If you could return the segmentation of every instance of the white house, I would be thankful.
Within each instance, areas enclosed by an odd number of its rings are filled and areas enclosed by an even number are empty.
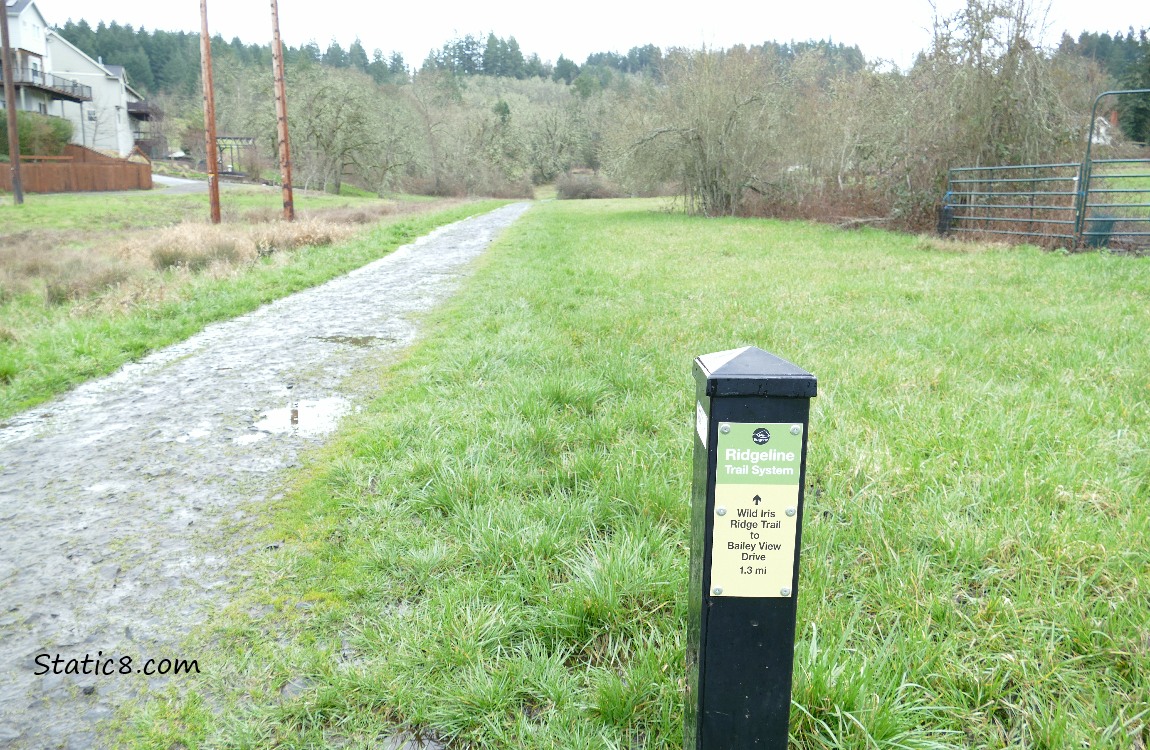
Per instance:
[[[150,152],[150,122],[157,113],[130,84],[123,68],[94,60],[51,29],[34,0],[4,0],[7,8],[18,109],[64,118],[73,122],[73,143],[120,156],[128,156],[137,145]],[[5,106],[0,88],[0,107]]]
[[[91,101],[91,89],[73,80],[54,75],[50,61],[47,37],[49,33],[48,25],[34,0],[4,0],[8,19],[11,60],[0,60],[0,65],[10,64],[15,85],[16,109],[50,115],[59,115],[62,102],[78,103]],[[6,107],[2,88],[0,88],[0,107]]]
[[[70,103],[61,101],[53,114],[68,118],[73,124],[73,142],[91,148],[126,156],[132,152],[138,140],[148,140],[148,124],[154,112],[141,94],[131,87],[124,68],[94,60],[54,31],[47,31],[47,44],[53,72],[91,88],[91,102]]]

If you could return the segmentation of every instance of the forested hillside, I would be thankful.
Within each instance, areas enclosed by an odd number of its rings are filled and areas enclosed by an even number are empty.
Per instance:
[[[445,71],[457,75],[476,75],[522,79],[537,78],[572,84],[581,74],[607,81],[614,74],[635,74],[659,77],[665,54],[658,46],[649,44],[633,48],[626,53],[600,52],[589,55],[582,66],[560,55],[558,62],[542,61],[537,53],[525,54],[514,37],[504,39],[491,33],[484,39],[469,34],[446,42],[440,49],[431,51],[419,67],[419,71]],[[175,93],[199,90],[200,36],[194,33],[136,30],[131,25],[99,24],[95,29],[85,21],[68,21],[58,32],[92,57],[125,67],[134,86],[147,93]],[[401,54],[375,49],[370,57],[358,38],[346,51],[334,40],[322,51],[315,43],[285,48],[285,64],[317,64],[333,68],[357,70],[370,76],[378,84],[407,82],[413,72]],[[826,56],[834,68],[855,73],[867,65],[859,47],[812,41],[796,43],[765,42],[760,49],[790,60],[816,49]],[[211,42],[216,64],[247,67],[271,66],[271,44],[244,44],[238,37],[229,42],[217,35]]]
[[[562,56],[551,62],[521,48],[515,37],[465,35],[447,42],[414,67],[396,53],[368,52],[358,40],[345,50],[337,42],[286,49],[289,111],[298,185],[337,191],[347,184],[382,193],[399,189],[438,194],[519,195],[575,171],[560,187],[583,195],[678,193],[690,209],[706,214],[745,213],[810,216],[877,215],[903,226],[924,226],[930,219],[947,167],[970,164],[1041,162],[1079,158],[1094,96],[1111,87],[1150,87],[1150,44],[1145,33],[1067,35],[1055,51],[1036,47],[1024,0],[969,0],[967,9],[937,23],[934,40],[908,71],[865,59],[858,48],[820,41],[764,44],[720,50],[661,49],[650,44],[589,55],[581,64]],[[131,80],[167,113],[159,124],[170,147],[203,158],[198,35],[69,22],[60,33],[93,56],[127,68]],[[213,39],[219,133],[254,136],[259,146],[234,167],[257,175],[274,176],[275,132],[270,46]],[[1121,123],[1130,141],[1150,141],[1150,97],[1121,101]]]
[[[200,36],[195,33],[137,30],[132,25],[100,24],[94,28],[85,21],[69,22],[57,29],[60,34],[93,58],[125,67],[134,86],[148,94],[198,92],[200,78]],[[386,57],[377,49],[371,58],[357,39],[347,51],[334,42],[323,52],[314,42],[298,48],[285,47],[286,64],[318,63],[337,68],[354,68],[369,75],[378,83],[385,83],[397,76],[406,76],[408,66],[397,52]],[[245,44],[236,37],[229,43],[217,34],[212,41],[213,56],[219,66],[271,67],[271,44]]]

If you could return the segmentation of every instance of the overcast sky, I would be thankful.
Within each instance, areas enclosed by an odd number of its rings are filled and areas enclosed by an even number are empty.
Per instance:
[[[324,49],[334,37],[345,49],[358,37],[370,55],[374,49],[402,52],[409,65],[418,65],[432,48],[463,34],[514,36],[526,54],[535,53],[552,62],[561,54],[580,63],[593,51],[620,51],[650,43],[663,47],[724,47],[739,43],[823,39],[859,46],[868,59],[886,59],[904,67],[911,63],[916,52],[927,45],[934,11],[929,0],[824,0],[815,2],[766,0],[689,3],[672,0],[654,3],[619,0],[477,2],[473,0],[444,0],[373,3],[362,0],[279,0],[281,31],[285,44],[296,47],[313,40]],[[68,20],[127,24],[152,30],[199,31],[199,2],[195,0],[35,0],[50,25],[62,25]],[[1150,7],[1142,0],[1050,0],[1049,5],[1036,1],[1036,7],[1049,7],[1046,44],[1056,43],[1064,29],[1076,37],[1082,30],[1111,32],[1150,27]],[[208,0],[210,31],[229,40],[237,35],[246,43],[268,43],[271,35],[270,0]],[[960,0],[936,0],[940,14],[948,15],[961,5]]]

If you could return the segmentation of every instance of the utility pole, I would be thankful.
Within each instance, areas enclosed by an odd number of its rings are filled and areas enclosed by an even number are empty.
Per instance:
[[[219,189],[218,158],[211,52],[211,41],[208,28],[207,11],[207,0],[201,0],[201,57],[205,127],[206,157],[208,172],[208,181],[211,206],[211,219],[213,224],[219,224],[221,220]]]
[[[13,60],[10,47],[7,6],[7,0],[0,0],[3,7],[0,11],[0,68],[2,68],[3,86],[7,116],[8,148],[14,199],[15,204],[19,205],[23,203],[23,191],[20,170],[20,145],[19,140],[15,90],[13,75]]]
[[[275,85],[275,97],[278,133],[278,152],[281,174],[283,202],[283,216],[286,221],[294,221],[294,211],[289,136],[288,129],[284,65],[279,25],[277,0],[270,0],[273,26],[273,70]]]

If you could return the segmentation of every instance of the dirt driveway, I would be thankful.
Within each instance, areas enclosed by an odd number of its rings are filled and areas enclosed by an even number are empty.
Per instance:
[[[442,301],[490,241],[529,207],[516,204],[441,229],[360,270],[207,330],[0,426],[0,748],[100,747],[96,725],[127,697],[176,677],[145,676],[149,659],[196,657],[178,652],[179,639],[221,604],[245,557],[270,553],[260,545],[243,545],[243,534],[224,534],[227,527],[256,530],[262,522],[253,508],[275,491],[302,449],[316,444],[368,394],[361,377],[411,343],[419,331],[411,316]],[[90,674],[58,674],[73,660],[80,669],[87,654]]]

